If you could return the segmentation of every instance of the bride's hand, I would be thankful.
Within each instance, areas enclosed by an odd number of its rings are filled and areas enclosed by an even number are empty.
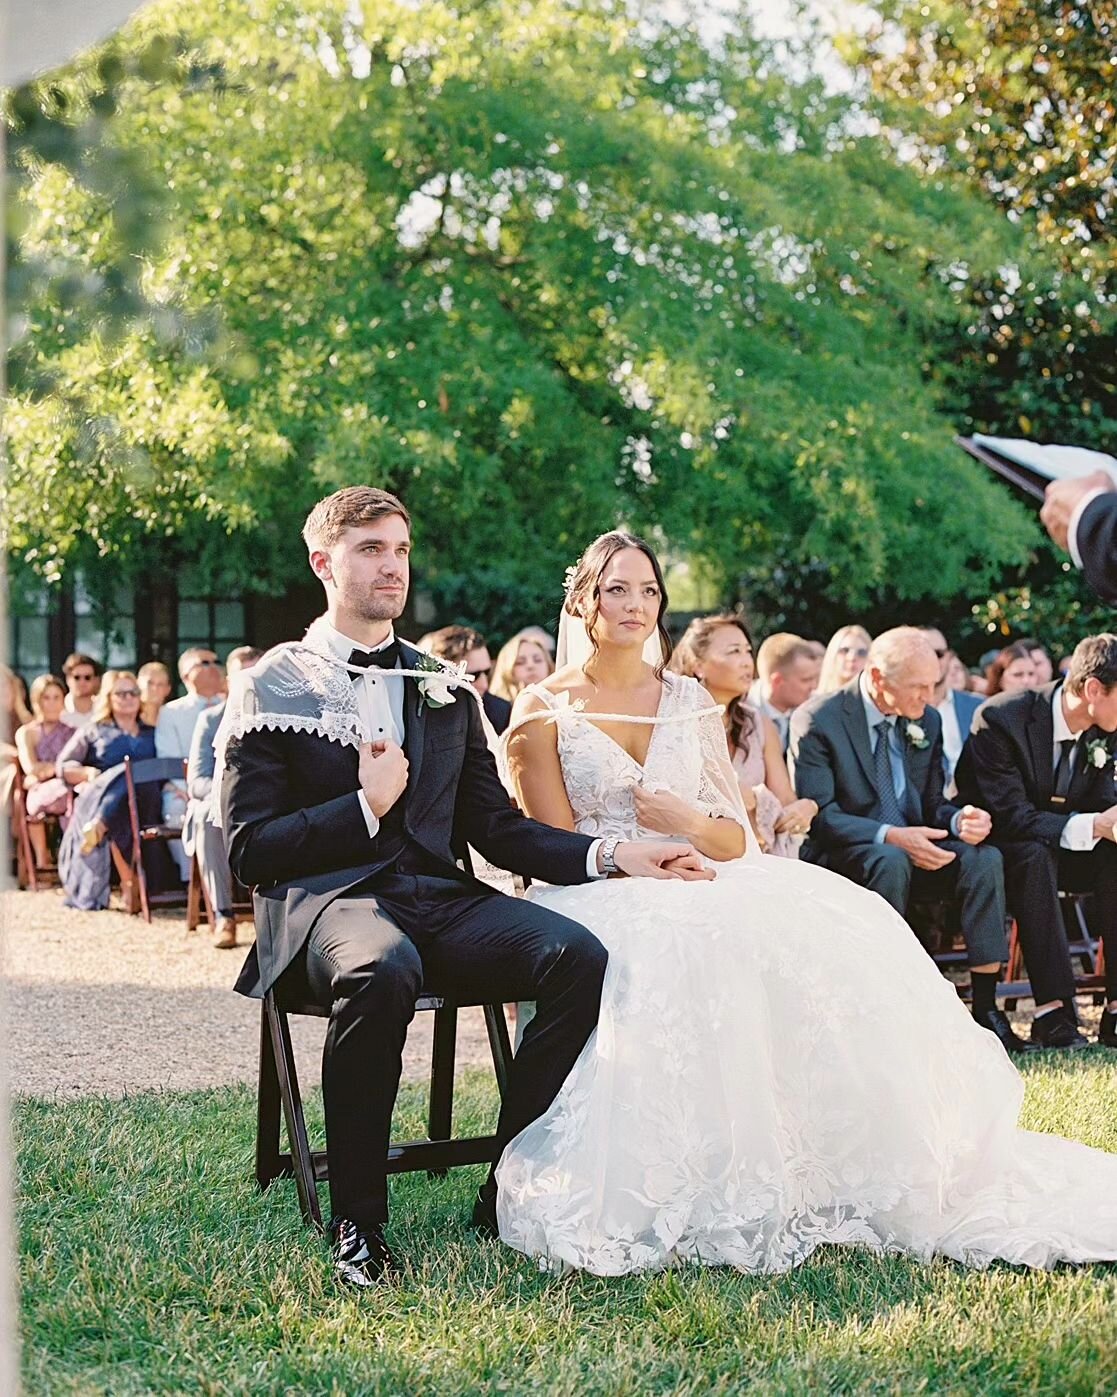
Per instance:
[[[638,823],[642,828],[669,835],[686,836],[691,833],[699,816],[699,812],[668,790],[649,790],[637,784],[633,789],[635,811]]]
[[[617,846],[614,856],[618,869],[630,876],[642,876],[662,879],[675,878],[691,881],[708,881],[715,878],[714,872],[706,868],[698,851],[691,844],[677,842],[642,840],[622,843]]]

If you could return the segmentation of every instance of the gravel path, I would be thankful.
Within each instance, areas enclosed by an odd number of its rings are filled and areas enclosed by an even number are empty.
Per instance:
[[[10,892],[0,896],[5,984],[3,1046],[7,1051],[10,1088],[15,1093],[61,1098],[92,1094],[122,1095],[158,1089],[186,1090],[256,1080],[260,1006],[231,991],[246,950],[216,951],[205,925],[188,934],[182,910],[156,912],[153,925],[116,910],[88,914],[64,908],[60,891]],[[318,1083],[324,1020],[292,1018],[292,1031],[301,1085]],[[480,1009],[463,1011],[459,1019],[458,1063],[492,1064]],[[433,1014],[417,1014],[405,1048],[404,1075],[419,1080],[428,1073]],[[240,927],[242,941],[251,937],[251,924]]]

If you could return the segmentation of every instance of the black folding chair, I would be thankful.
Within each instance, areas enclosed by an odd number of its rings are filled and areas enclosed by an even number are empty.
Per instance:
[[[137,791],[141,786],[185,779],[186,762],[179,758],[151,758],[134,761],[127,756],[123,761],[132,844],[131,857],[126,859],[118,847],[112,843],[112,855],[120,876],[127,906],[132,915],[141,912],[145,921],[151,923],[151,906],[181,905],[187,900],[184,889],[156,893],[149,890],[143,856],[144,847],[181,840],[181,827],[162,823],[141,821]]]

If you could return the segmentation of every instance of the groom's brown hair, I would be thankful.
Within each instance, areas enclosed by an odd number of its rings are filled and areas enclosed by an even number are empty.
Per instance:
[[[348,527],[372,523],[381,518],[398,514],[411,529],[411,518],[402,501],[390,493],[374,487],[358,486],[344,488],[318,502],[307,517],[301,534],[310,552],[316,549],[328,550]]]

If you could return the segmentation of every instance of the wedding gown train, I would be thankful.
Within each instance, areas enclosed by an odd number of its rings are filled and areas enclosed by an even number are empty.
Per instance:
[[[716,865],[715,882],[629,879],[533,891],[541,902],[589,927],[610,951],[599,1025],[551,1108],[510,1143],[499,1166],[498,1220],[503,1241],[547,1265],[613,1275],[691,1261],[770,1273],[799,1265],[820,1244],[854,1244],[926,1257],[937,1253],[978,1267],[1000,1259],[1035,1267],[1117,1258],[1117,1156],[1016,1127],[1024,1086],[996,1037],[977,1026],[900,917],[879,896],[812,865],[759,855],[753,846],[744,859]],[[644,767],[572,705],[536,687],[557,725],[560,762],[578,830],[593,835],[638,835],[631,789],[638,783],[662,787],[712,814],[740,815],[725,787],[724,732],[718,716],[695,716],[710,700],[694,681],[669,674]]]

